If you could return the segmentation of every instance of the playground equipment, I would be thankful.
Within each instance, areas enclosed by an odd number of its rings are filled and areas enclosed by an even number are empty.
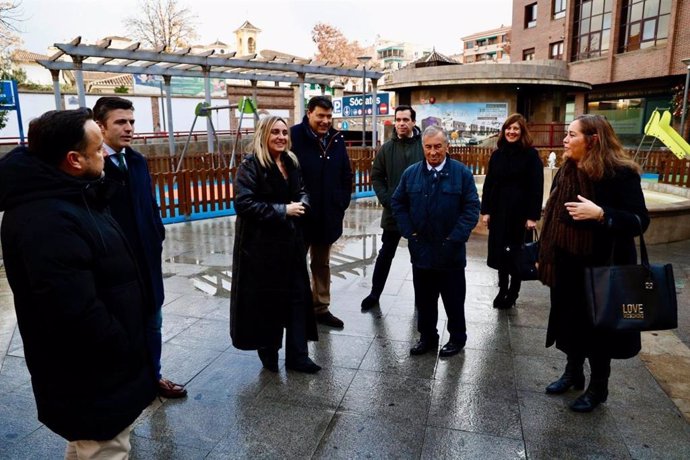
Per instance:
[[[635,153],[635,158],[642,167],[645,168],[649,153],[653,147],[657,139],[660,141],[680,159],[682,159],[690,157],[690,144],[676,131],[671,126],[671,122],[672,116],[669,110],[656,108],[652,114],[644,129],[644,135]]]
[[[205,102],[198,103],[195,109],[195,116],[187,137],[182,153],[181,152],[175,172],[179,171],[185,154],[186,154],[195,125],[199,117],[204,117],[208,118],[212,134],[218,147],[219,163],[226,166],[224,157],[221,150],[217,132],[213,123],[211,115],[211,111],[240,109],[240,117],[236,136],[231,155],[230,166],[232,168],[235,162],[235,154],[239,141],[243,118],[245,113],[253,113],[255,118],[255,124],[258,119],[258,112],[253,102],[250,98],[244,97],[240,104],[232,104],[220,106],[211,106]]]

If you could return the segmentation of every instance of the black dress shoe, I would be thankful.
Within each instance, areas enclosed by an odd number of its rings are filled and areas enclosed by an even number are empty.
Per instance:
[[[452,356],[459,353],[464,347],[465,343],[450,341],[444,345],[439,352],[439,357],[447,357]]]
[[[420,339],[410,350],[410,355],[421,355],[433,350],[435,351],[438,346],[438,341],[429,341]]]
[[[500,309],[504,309],[503,305],[504,305],[507,292],[507,290],[499,290],[498,294],[496,296],[493,301],[493,308]]]
[[[361,311],[367,311],[379,305],[379,299],[375,297],[370,294],[370,295],[363,299],[361,303]]]
[[[570,409],[575,412],[586,413],[593,411],[599,404],[607,400],[608,392],[607,388],[599,388],[593,385],[590,385],[587,390],[570,405]]]
[[[285,368],[291,370],[306,373],[313,374],[321,370],[321,366],[314,363],[310,358],[307,357],[295,362],[290,361],[286,361]]]
[[[558,380],[553,382],[547,386],[545,392],[548,394],[563,394],[571,388],[577,390],[582,390],[584,387],[585,378],[584,373],[572,374],[566,371]]]
[[[279,372],[278,359],[278,349],[262,348],[257,350],[259,356],[261,361],[264,368],[272,372]]]
[[[336,328],[343,328],[344,324],[342,320],[334,316],[331,312],[327,311],[327,312],[316,315],[316,319],[317,323]]]

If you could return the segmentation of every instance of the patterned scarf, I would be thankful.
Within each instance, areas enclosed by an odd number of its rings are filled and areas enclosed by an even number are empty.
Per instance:
[[[554,179],[554,186],[545,207],[543,228],[540,240],[539,266],[540,280],[548,286],[553,286],[555,282],[554,269],[556,248],[562,249],[571,254],[579,256],[590,256],[592,252],[593,231],[585,226],[579,225],[572,219],[564,205],[567,202],[578,202],[577,194],[591,200],[595,200],[593,184],[586,174],[577,167],[577,163],[571,160],[566,160]]]

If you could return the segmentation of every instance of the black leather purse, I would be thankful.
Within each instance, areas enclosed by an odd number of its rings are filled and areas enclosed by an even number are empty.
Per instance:
[[[585,290],[589,314],[595,329],[622,331],[626,330],[647,331],[673,329],[677,327],[677,300],[672,264],[657,265],[649,263],[647,250],[642,233],[640,233],[640,251],[641,265],[616,265],[585,268]]]
[[[529,235],[526,231],[523,244],[516,248],[505,247],[513,263],[515,271],[523,281],[538,279],[538,272],[537,265],[539,253],[539,234],[535,228]]]

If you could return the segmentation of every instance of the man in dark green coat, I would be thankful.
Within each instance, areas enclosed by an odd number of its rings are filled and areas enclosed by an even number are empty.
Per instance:
[[[415,126],[416,120],[416,112],[409,105],[400,105],[395,110],[395,135],[382,146],[374,160],[371,176],[376,195],[384,208],[381,219],[382,235],[382,245],[376,260],[372,280],[372,288],[370,294],[362,301],[361,306],[362,311],[366,311],[378,305],[380,296],[384,288],[397,247],[401,237],[390,207],[390,199],[398,184],[402,175],[406,168],[415,163],[423,160],[424,156],[419,129]]]

